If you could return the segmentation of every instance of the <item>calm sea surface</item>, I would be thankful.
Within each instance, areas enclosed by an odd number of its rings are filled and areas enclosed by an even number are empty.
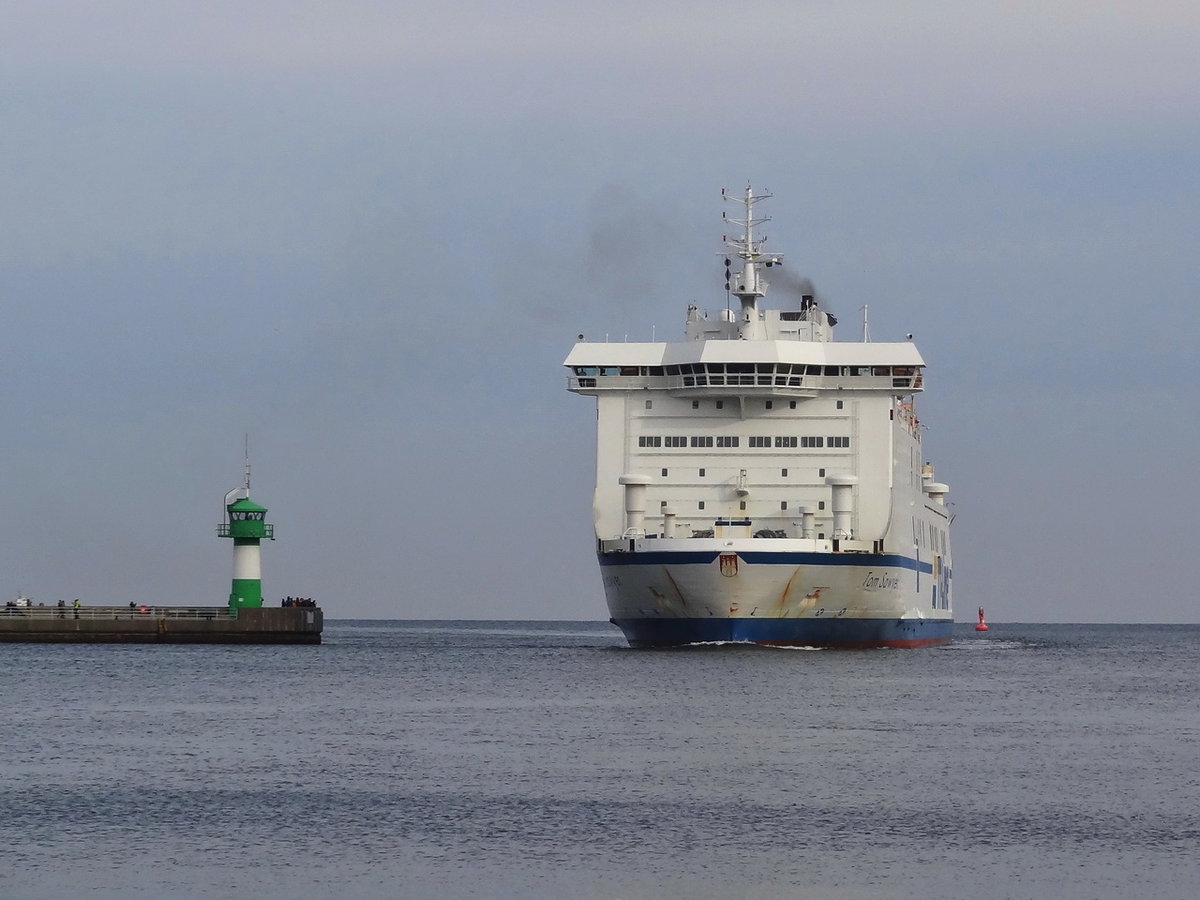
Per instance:
[[[334,622],[320,647],[207,647],[0,645],[0,898],[520,898],[1194,898],[1200,871],[1200,626],[995,625],[982,637],[965,625],[949,646],[922,650],[818,651],[727,646],[633,652],[607,624],[568,622]]]

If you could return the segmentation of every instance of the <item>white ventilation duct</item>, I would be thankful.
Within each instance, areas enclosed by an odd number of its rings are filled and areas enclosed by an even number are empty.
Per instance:
[[[633,474],[620,475],[618,482],[625,487],[624,497],[625,517],[624,537],[644,537],[645,507],[646,487],[652,482],[649,476]]]
[[[832,538],[836,540],[849,539],[853,536],[852,521],[854,508],[853,497],[853,488],[859,479],[853,475],[831,475],[826,477],[826,483],[832,488],[832,498],[831,507],[833,519]]]
[[[800,537],[807,539],[814,539],[816,534],[815,529],[815,513],[810,507],[804,506],[799,509],[801,517],[801,532]]]
[[[676,513],[674,509],[666,506],[663,510],[663,537],[669,539],[676,537]]]

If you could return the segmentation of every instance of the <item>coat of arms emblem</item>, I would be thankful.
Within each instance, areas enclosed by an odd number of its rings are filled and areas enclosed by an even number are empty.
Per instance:
[[[719,562],[721,575],[728,577],[732,577],[736,575],[738,570],[738,558],[736,554],[721,554]]]

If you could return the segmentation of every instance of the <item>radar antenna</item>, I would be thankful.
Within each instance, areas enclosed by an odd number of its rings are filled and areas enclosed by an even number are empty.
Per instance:
[[[747,186],[743,196],[732,195],[722,188],[722,198],[742,205],[745,214],[739,218],[731,218],[723,213],[723,219],[742,228],[741,236],[725,236],[725,245],[743,261],[741,272],[730,272],[727,267],[727,283],[729,292],[738,298],[742,307],[739,322],[739,338],[744,339],[765,339],[765,331],[759,315],[757,300],[765,294],[768,285],[760,275],[760,268],[782,265],[782,254],[764,253],[762,246],[767,240],[767,236],[755,237],[755,227],[770,221],[770,217],[755,217],[753,209],[757,203],[771,197],[770,193],[755,195],[751,187]]]

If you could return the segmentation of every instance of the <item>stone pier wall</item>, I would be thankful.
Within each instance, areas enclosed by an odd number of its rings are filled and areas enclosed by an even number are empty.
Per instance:
[[[271,608],[241,609],[233,616],[227,607],[173,607],[169,608],[85,607],[79,610],[52,607],[14,608],[0,608],[0,642],[63,642],[319,644],[323,627],[323,611],[319,608]]]

